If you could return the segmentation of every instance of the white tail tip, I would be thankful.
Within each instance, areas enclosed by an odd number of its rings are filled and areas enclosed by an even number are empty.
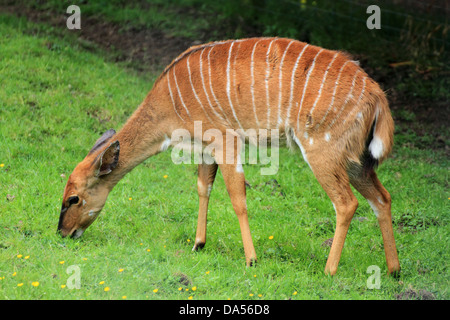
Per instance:
[[[383,156],[384,152],[384,146],[382,140],[377,136],[375,134],[369,146],[369,150],[372,155],[374,159],[379,159]]]

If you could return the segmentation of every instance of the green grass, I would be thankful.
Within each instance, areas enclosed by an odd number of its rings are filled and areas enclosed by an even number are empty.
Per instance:
[[[169,151],[147,160],[123,179],[112,192],[99,218],[79,240],[62,239],[56,233],[62,194],[68,176],[102,132],[110,128],[119,129],[150,89],[156,74],[143,76],[107,61],[101,54],[86,52],[70,39],[56,38],[40,27],[12,17],[0,15],[0,165],[0,234],[0,299],[123,299],[210,299],[393,299],[405,292],[425,290],[438,299],[448,299],[449,226],[448,159],[440,152],[412,147],[407,136],[396,135],[397,144],[393,154],[379,169],[379,176],[392,196],[395,233],[402,271],[400,280],[387,276],[380,230],[368,204],[358,194],[359,206],[356,216],[368,218],[352,222],[336,277],[328,277],[323,273],[329,249],[321,244],[333,236],[335,221],[332,205],[299,153],[292,154],[283,147],[280,152],[280,169],[276,176],[260,176],[258,165],[245,165],[246,177],[252,187],[247,191],[250,225],[258,258],[256,268],[246,268],[239,226],[219,173],[211,196],[206,247],[201,252],[192,252],[197,216],[196,165],[173,165]],[[81,289],[62,288],[70,276],[66,271],[70,265],[78,265],[81,272]],[[367,268],[372,265],[381,267],[381,289],[367,289]],[[280,187],[270,180],[276,179]]]

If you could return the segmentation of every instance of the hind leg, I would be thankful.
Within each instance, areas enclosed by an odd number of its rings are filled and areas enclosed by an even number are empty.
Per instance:
[[[336,213],[336,227],[332,245],[330,251],[325,268],[325,273],[332,275],[336,273],[347,233],[352,219],[358,205],[358,202],[350,187],[349,178],[345,167],[340,162],[335,160],[340,158],[340,154],[332,153],[333,149],[328,149],[326,153],[323,148],[311,148],[312,140],[308,143],[302,144],[299,138],[293,135],[294,140],[298,145],[302,153],[304,159],[309,165],[315,176],[325,191],[332,202]],[[307,147],[305,150],[304,145]]]
[[[358,202],[350,187],[348,176],[345,169],[335,163],[324,161],[323,158],[316,162],[311,156],[309,164],[317,179],[325,191],[332,202],[336,212],[336,226],[335,233],[325,269],[326,274],[334,275],[337,271],[346,236],[354,214],[358,206]]]
[[[347,179],[340,179],[333,175],[329,175],[325,176],[320,176],[319,181],[329,197],[333,204],[336,212],[336,226],[335,233],[325,269],[326,274],[334,275],[337,271],[346,236],[354,214],[358,206],[358,202],[351,190]]]
[[[391,199],[390,195],[379,180],[374,170],[372,169],[368,172],[363,172],[363,168],[358,168],[355,170],[350,170],[350,182],[368,201],[378,219],[382,234],[388,271],[395,276],[400,272],[400,266],[392,227],[391,204]]]

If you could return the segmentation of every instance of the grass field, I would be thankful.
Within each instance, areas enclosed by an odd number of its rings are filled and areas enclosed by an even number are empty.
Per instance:
[[[391,193],[394,228],[402,271],[400,279],[387,276],[381,235],[377,221],[368,204],[358,195],[360,205],[350,228],[337,275],[330,278],[323,273],[329,249],[323,242],[333,237],[335,219],[332,205],[299,154],[280,148],[280,170],[275,176],[261,176],[257,165],[244,165],[250,187],[247,191],[250,225],[258,258],[257,267],[246,268],[239,227],[220,173],[212,191],[209,214],[207,244],[202,251],[192,252],[197,216],[196,165],[172,165],[169,151],[146,161],[123,179],[112,192],[99,218],[79,240],[63,239],[56,234],[62,194],[67,178],[76,164],[82,160],[100,134],[111,128],[119,129],[150,89],[157,74],[140,74],[105,59],[100,52],[88,52],[69,39],[55,37],[40,26],[6,15],[0,15],[0,299],[256,299],[449,299],[449,225],[448,160],[442,151],[419,149],[413,146],[414,136],[396,134],[396,146],[392,155],[378,170],[380,179]],[[367,268],[373,264],[381,269],[381,289],[369,289]],[[73,264],[80,270],[81,289],[70,289],[67,285]]]

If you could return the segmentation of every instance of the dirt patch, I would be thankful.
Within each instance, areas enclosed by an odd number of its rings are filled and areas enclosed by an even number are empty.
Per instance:
[[[425,290],[421,290],[407,289],[407,290],[395,296],[397,300],[435,300],[435,296],[430,292]]]
[[[54,12],[50,10],[44,11],[27,7],[17,6],[13,4],[0,5],[0,12],[10,13],[20,17],[26,17],[29,21],[37,23],[45,23],[75,35],[86,46],[92,45],[97,46],[104,50],[113,52],[114,56],[117,61],[128,61],[133,63],[133,67],[139,71],[156,71],[160,70],[182,52],[192,45],[202,42],[179,37],[174,37],[165,34],[159,30],[129,28],[125,28],[121,25],[108,22],[96,17],[84,16],[82,17],[80,30],[69,30],[66,26],[66,20],[69,15],[61,12]]]
[[[327,247],[330,247],[331,248],[333,241],[334,238],[330,238],[326,240],[320,245],[325,248]]]
[[[174,277],[177,281],[180,284],[187,287],[188,286],[192,285],[192,281],[190,280],[188,276],[180,272],[174,274]]]

